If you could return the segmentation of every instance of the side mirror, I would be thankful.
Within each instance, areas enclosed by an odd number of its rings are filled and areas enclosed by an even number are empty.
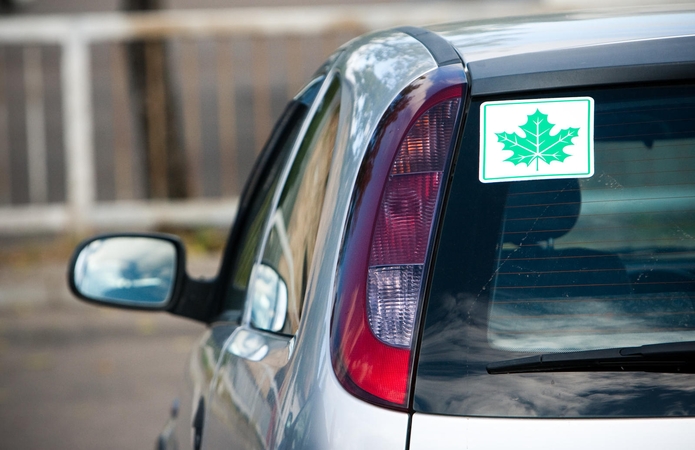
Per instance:
[[[69,285],[74,294],[85,300],[107,305],[134,309],[163,310],[168,309],[183,287],[185,277],[185,253],[182,244],[176,237],[165,235],[109,235],[96,237],[82,243],[75,251],[69,269]]]
[[[252,302],[251,323],[258,328],[275,332],[279,331],[283,328],[287,314],[288,302],[288,291],[286,283],[274,268],[265,264],[259,264],[256,266],[252,294]]]

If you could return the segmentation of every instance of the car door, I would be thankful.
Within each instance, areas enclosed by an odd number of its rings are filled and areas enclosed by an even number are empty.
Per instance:
[[[281,386],[286,374],[299,324],[326,184],[338,127],[340,88],[335,78],[323,82],[306,120],[295,122],[285,141],[278,144],[288,156],[281,156],[263,181],[253,212],[247,218],[246,237],[239,241],[234,263],[219,275],[221,279],[226,278],[227,284],[220,320],[212,326],[206,342],[199,349],[200,367],[207,358],[217,361],[212,377],[204,379],[211,384],[209,394],[201,411],[205,411],[203,420],[198,417],[197,425],[204,425],[201,448],[267,448],[272,446],[275,412],[282,397]],[[243,312],[240,325],[233,322],[243,302]]]
[[[208,405],[209,391],[224,344],[241,322],[248,283],[254,258],[262,241],[264,228],[279,178],[290,156],[305,121],[323,83],[328,66],[320,69],[312,80],[288,105],[276,124],[266,145],[257,160],[242,193],[238,213],[230,234],[227,246],[213,293],[217,307],[216,317],[206,332],[201,336],[192,353],[186,371],[186,386],[182,391],[181,407],[175,406],[171,413],[175,420],[171,420],[160,437],[161,448],[201,448],[203,428]]]

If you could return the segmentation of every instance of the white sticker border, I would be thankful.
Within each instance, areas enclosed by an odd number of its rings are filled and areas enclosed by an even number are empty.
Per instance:
[[[530,99],[524,99],[497,101],[490,101],[481,103],[480,108],[479,167],[479,181],[483,183],[514,182],[546,179],[591,178],[594,174],[594,98],[586,96],[579,97],[565,97]],[[485,154],[486,134],[485,109],[489,106],[507,105],[516,104],[535,104],[569,102],[581,102],[585,101],[588,102],[587,130],[588,154],[588,169],[586,172],[521,176],[517,176],[488,178],[485,177]]]

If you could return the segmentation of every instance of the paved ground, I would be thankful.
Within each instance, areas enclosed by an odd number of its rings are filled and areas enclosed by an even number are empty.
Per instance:
[[[189,350],[203,326],[163,314],[137,313],[103,309],[77,303],[73,306],[60,308],[48,307],[3,311],[0,320],[0,449],[153,449],[155,436],[166,421],[171,403],[181,385],[184,367]]]
[[[74,299],[67,290],[65,279],[67,256],[73,243],[44,239],[32,239],[26,242],[0,241],[0,450],[69,449],[152,449],[157,435],[167,419],[172,402],[183,385],[184,368],[192,345],[204,329],[203,325],[162,313],[143,313],[90,306]],[[217,272],[218,254],[203,256],[193,253],[187,268],[194,276],[211,276]]]

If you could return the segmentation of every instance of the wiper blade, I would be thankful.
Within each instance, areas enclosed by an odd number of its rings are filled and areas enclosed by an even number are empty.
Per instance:
[[[695,341],[645,345],[637,347],[616,348],[558,353],[542,354],[523,358],[494,362],[487,365],[487,373],[492,374],[499,374],[566,371],[637,371],[674,372],[695,373]]]

